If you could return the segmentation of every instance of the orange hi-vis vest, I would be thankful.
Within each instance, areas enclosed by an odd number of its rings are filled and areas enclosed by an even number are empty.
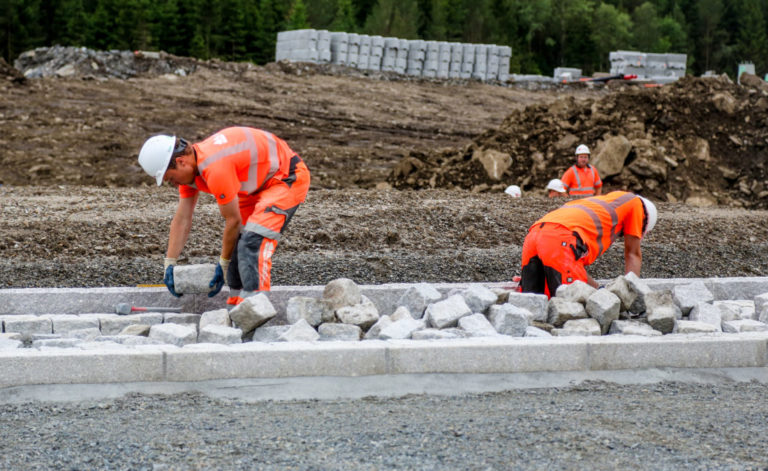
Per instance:
[[[296,154],[285,141],[266,131],[247,127],[230,127],[220,131],[193,146],[196,152],[199,173],[193,185],[179,185],[179,193],[182,198],[193,197],[199,190],[214,195],[219,205],[223,205],[232,201],[236,196],[244,198],[257,192],[272,178],[283,179],[289,175],[290,161]]]
[[[563,178],[561,179],[569,194],[574,196],[583,195],[594,195],[597,188],[602,187],[602,182],[597,171],[591,165],[587,164],[583,169],[575,165],[571,166],[564,174]]]
[[[588,265],[594,262],[598,256],[605,252],[618,237],[629,235],[642,238],[643,222],[645,216],[643,203],[639,196],[632,193],[620,191],[615,191],[604,195],[570,201],[558,209],[547,214],[536,222],[532,227],[544,223],[552,223],[562,225],[570,231],[576,232],[587,246],[588,252],[583,257],[584,264]]]

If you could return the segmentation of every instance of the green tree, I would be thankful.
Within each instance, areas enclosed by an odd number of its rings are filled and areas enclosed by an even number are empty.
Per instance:
[[[290,30],[305,29],[309,27],[306,7],[303,0],[294,0],[286,23],[286,29]]]
[[[651,2],[646,2],[634,10],[633,15],[633,19],[634,25],[633,30],[634,44],[637,49],[644,52],[655,52],[658,43],[659,35],[659,20],[656,8]]]
[[[699,52],[704,61],[704,71],[710,70],[712,62],[712,54],[716,44],[717,38],[720,34],[718,28],[723,15],[724,9],[722,0],[699,0],[696,5],[696,11],[698,23],[698,41],[701,48]]]
[[[768,63],[768,35],[766,31],[766,20],[764,14],[766,6],[762,0],[741,0],[738,10],[740,23],[737,45],[741,60],[750,61],[754,63],[757,71],[765,70]]]
[[[597,59],[598,68],[603,71],[608,70],[610,64],[608,62],[610,52],[628,48],[632,41],[631,31],[633,26],[630,16],[626,13],[620,11],[612,5],[605,3],[601,3],[595,10],[593,22],[594,26],[591,31],[591,37]]]
[[[571,66],[580,65],[583,61],[581,57],[586,49],[591,49],[591,44],[584,43],[589,40],[588,32],[592,29],[591,21],[594,5],[591,0],[550,0],[550,13],[547,23],[548,36],[545,43],[548,47],[550,54],[550,67],[567,65]]]
[[[335,13],[331,24],[330,29],[334,31],[349,32],[353,32],[357,30],[357,26],[354,12],[354,8],[351,0],[337,0]]]
[[[666,16],[658,22],[659,38],[656,47],[656,52],[673,52],[680,53],[687,50],[687,35],[683,26],[671,16]]]
[[[0,39],[2,50],[2,55],[10,64],[23,51],[44,44],[44,33],[39,26],[40,1],[12,0],[0,0]]]
[[[407,39],[414,39],[418,38],[418,33],[419,15],[418,6],[415,0],[379,0],[369,16],[366,20],[364,30],[365,33],[374,35],[391,36]]]

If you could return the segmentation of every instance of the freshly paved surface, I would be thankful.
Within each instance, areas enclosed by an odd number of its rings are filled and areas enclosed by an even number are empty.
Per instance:
[[[1,410],[0,469],[218,469],[314,470],[321,469],[481,469],[761,469],[768,465],[765,450],[765,424],[768,419],[767,384],[750,383],[621,385],[590,382],[571,387],[521,390],[478,395],[442,396],[411,396],[395,399],[267,402],[249,403],[241,400],[213,399],[196,393],[170,396],[132,395],[122,399],[68,403],[31,403],[4,405]]]

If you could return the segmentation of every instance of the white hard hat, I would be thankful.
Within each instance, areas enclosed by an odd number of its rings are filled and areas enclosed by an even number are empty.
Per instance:
[[[173,153],[176,140],[175,136],[161,135],[149,137],[143,145],[139,154],[138,161],[145,172],[156,179],[158,187],[162,184],[163,178],[171,159]]]
[[[657,210],[655,205],[651,201],[644,197],[640,196],[643,203],[647,219],[646,226],[642,236],[644,236],[653,229],[656,223],[657,219]]]
[[[553,190],[561,193],[565,193],[566,189],[563,183],[560,179],[554,179],[550,180],[546,187],[547,190]]]
[[[590,154],[590,150],[587,145],[582,144],[577,147],[575,151],[575,155],[588,154]]]
[[[521,197],[521,190],[519,186],[515,185],[510,185],[503,191],[507,194],[511,196],[516,198]]]

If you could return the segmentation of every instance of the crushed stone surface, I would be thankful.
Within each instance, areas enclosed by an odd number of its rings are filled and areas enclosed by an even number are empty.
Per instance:
[[[763,469],[768,465],[763,434],[768,416],[768,385],[752,382],[714,385],[670,383],[626,386],[589,381],[578,386],[462,396],[408,396],[396,399],[367,398],[355,401],[305,401],[249,403],[190,394],[168,396],[130,395],[120,399],[74,403],[28,403],[3,406],[0,421],[2,427],[0,469],[129,469],[144,470],[201,469],[257,469],[274,470],[359,469],[363,470],[406,469],[655,469]]]

